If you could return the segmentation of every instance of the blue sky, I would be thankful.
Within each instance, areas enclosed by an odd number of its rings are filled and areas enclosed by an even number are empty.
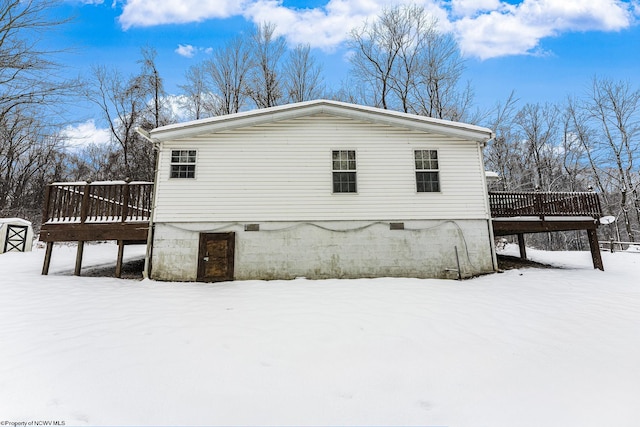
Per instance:
[[[420,0],[416,1],[352,0],[64,0],[55,14],[75,18],[56,33],[56,37],[48,42],[54,47],[73,47],[75,52],[64,57],[69,73],[87,74],[92,64],[113,66],[126,73],[136,71],[141,47],[149,46],[158,50],[157,64],[170,94],[177,94],[186,68],[207,58],[211,49],[232,37],[247,31],[257,22],[273,21],[290,44],[309,43],[323,66],[328,84],[336,86],[345,77],[348,66],[344,44],[349,29],[373,18],[386,6],[404,3],[417,3],[438,18],[443,31],[451,31],[459,42],[466,60],[467,69],[464,78],[472,83],[477,107],[487,108],[507,97],[513,89],[522,103],[556,102],[571,94],[580,96],[593,76],[629,80],[634,87],[640,87],[640,3],[636,0]],[[86,133],[103,127],[98,118],[89,115],[75,117]]]

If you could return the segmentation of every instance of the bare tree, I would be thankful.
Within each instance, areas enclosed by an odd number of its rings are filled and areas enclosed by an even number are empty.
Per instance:
[[[62,143],[55,133],[39,119],[41,110],[31,106],[17,106],[0,117],[0,177],[0,210],[5,214],[16,214],[33,219],[33,210],[38,211],[42,199],[44,186],[52,179],[64,177],[61,158],[64,152]]]
[[[599,191],[600,197],[604,199],[606,208],[608,204],[608,195],[600,177],[601,173],[599,166],[599,153],[595,148],[595,135],[593,129],[588,125],[589,120],[588,116],[580,105],[580,101],[569,95],[563,105],[563,132],[564,138],[563,145],[565,153],[565,166],[568,158],[573,156],[573,168],[565,168],[566,173],[575,177],[569,189],[573,191],[580,191],[589,186]],[[578,179],[578,175],[582,175],[582,179]]]
[[[186,96],[187,109],[196,117],[236,113],[245,107],[249,99],[258,109],[277,105],[284,101],[297,102],[321,97],[324,91],[322,68],[311,54],[309,45],[300,45],[290,51],[286,58],[287,48],[284,38],[276,35],[276,25],[269,23],[263,23],[255,28],[249,38],[236,37],[214,51],[212,58],[201,65],[192,67],[186,75],[188,85],[181,86]]]
[[[520,189],[524,168],[520,135],[516,132],[515,121],[518,100],[513,91],[504,102],[497,102],[485,125],[494,130],[496,136],[488,144],[485,150],[485,166],[490,170],[498,173],[500,180],[495,184],[498,189],[503,191]]]
[[[91,143],[69,152],[67,178],[73,181],[81,181],[89,179],[100,181],[101,180],[107,180],[118,175],[120,171],[119,160],[119,145],[112,143]]]
[[[589,180],[586,176],[590,170],[586,162],[588,156],[582,143],[579,136],[574,132],[574,119],[570,113],[570,107],[565,105],[561,111],[561,130],[562,144],[558,152],[562,157],[562,166],[563,170],[561,175],[558,179],[558,186],[561,191],[583,191],[589,187]]]
[[[205,67],[205,64],[197,64],[191,66],[185,74],[186,84],[179,86],[183,93],[181,98],[180,107],[186,110],[188,119],[195,120],[211,116],[215,111],[216,99],[210,87],[207,83]]]
[[[369,88],[370,99],[365,101],[375,106],[387,109],[393,108],[392,81],[394,75],[397,71],[397,62],[407,36],[407,28],[411,25],[407,21],[406,7],[396,7],[384,11],[377,19],[371,22],[365,22],[362,26],[351,31],[348,45],[353,53],[350,59],[353,67],[352,73],[356,79],[365,83]]]
[[[603,160],[603,151],[598,149],[598,138],[594,128],[590,125],[590,114],[584,106],[584,101],[573,97],[568,97],[565,103],[565,133],[578,144],[583,155],[581,162],[589,172],[585,172],[585,180],[597,190],[602,204],[603,210],[605,215],[615,214],[618,210],[617,202],[612,197],[612,188],[609,188],[607,175],[603,169],[607,162]],[[614,230],[616,240],[621,241],[620,234],[619,223],[616,222],[608,226],[610,230]],[[612,238],[613,234],[611,233],[607,237]]]
[[[622,81],[616,82],[606,79],[593,78],[584,106],[589,115],[591,125],[595,130],[598,140],[598,149],[606,153],[606,160],[604,164],[619,195],[619,211],[623,219],[626,233],[631,241],[635,241],[635,234],[632,225],[632,220],[629,210],[635,212],[634,219],[636,224],[640,223],[640,201],[638,191],[637,157],[640,150],[640,90],[633,89],[628,82]]]
[[[452,35],[438,31],[438,20],[427,13],[423,7],[412,5],[403,5],[384,10],[376,21],[366,22],[360,27],[352,30],[348,44],[352,52],[350,59],[352,64],[351,73],[354,79],[367,86],[367,96],[361,102],[387,109],[393,109],[440,118],[458,120],[463,118],[472,101],[473,95],[469,85],[461,89],[459,82],[464,70],[464,63],[458,45]]]
[[[44,46],[43,40],[67,21],[52,18],[51,9],[58,3],[54,0],[5,0],[0,2],[0,215],[22,216],[27,218],[37,225],[40,217],[40,206],[45,186],[50,180],[63,178],[66,173],[66,155],[54,119],[59,120],[60,109],[77,88],[77,82],[64,79],[59,74],[62,67],[53,57],[64,52],[50,50]]]
[[[108,178],[123,178],[122,175],[137,179],[153,180],[154,158],[154,153],[150,144],[144,140],[135,132],[135,128],[139,126],[150,128],[170,123],[173,118],[164,104],[164,92],[162,88],[162,81],[155,65],[155,51],[143,48],[140,73],[127,77],[123,76],[117,69],[109,69],[104,66],[94,66],[93,75],[86,94],[89,100],[99,107],[110,130],[112,138],[117,142],[121,149],[121,169],[113,169],[119,176],[112,176]]]
[[[57,71],[62,67],[51,58],[54,52],[40,47],[43,34],[53,30],[65,22],[51,19],[48,11],[55,5],[55,1],[43,0],[5,0],[0,3],[0,118],[15,108],[23,105],[36,104],[43,106],[55,104],[57,109],[61,104],[53,97],[61,96],[74,84],[56,77]]]
[[[462,120],[471,106],[473,99],[473,93],[470,83],[461,88],[460,81],[465,68],[458,44],[451,34],[437,32],[432,30],[426,40],[426,46],[422,53],[424,66],[420,70],[420,77],[416,95],[420,109],[418,113],[432,117],[454,120]]]
[[[286,50],[286,43],[283,37],[277,36],[275,32],[276,28],[275,24],[269,23],[263,23],[256,28],[251,39],[251,56],[252,66],[249,75],[247,91],[248,95],[254,102],[258,108],[262,108],[271,107],[279,104],[283,97],[283,92],[281,66],[281,60]]]
[[[288,59],[284,66],[284,84],[289,102],[300,102],[320,98],[324,90],[324,85],[322,75],[322,68],[311,54],[310,47],[307,43],[306,45],[299,45],[291,51],[289,53]]]
[[[559,137],[558,131],[559,119],[559,113],[556,106],[549,104],[527,104],[516,114],[515,123],[521,131],[526,148],[526,161],[530,166],[530,179],[533,185],[548,191],[554,190],[555,180],[559,173],[558,151]]]
[[[140,75],[139,81],[145,85],[147,91],[151,94],[152,98],[149,108],[151,112],[153,127],[158,127],[164,124],[166,115],[164,112],[163,100],[167,98],[164,89],[163,81],[159,74],[155,61],[157,54],[156,50],[149,47],[141,48],[141,58],[138,62],[142,65]]]
[[[140,78],[134,77],[127,79],[117,70],[108,68],[104,66],[95,66],[92,71],[93,75],[93,80],[87,94],[88,98],[101,109],[112,136],[118,143],[122,149],[124,174],[129,177],[132,170],[129,160],[129,152],[135,140],[135,129],[141,118],[146,105],[146,88]]]
[[[215,102],[212,107],[207,102],[202,103],[203,110],[212,115],[219,115],[237,113],[245,104],[248,87],[248,75],[252,65],[249,47],[246,41],[240,37],[236,37],[222,47],[214,51],[213,59],[204,64],[204,72],[209,81],[210,86],[205,83],[204,94],[209,87]]]
[[[435,37],[436,32],[437,20],[426,13],[422,7],[414,6],[397,7],[384,13],[380,23],[389,28],[395,35],[398,51],[389,76],[389,85],[396,98],[400,101],[402,111],[410,113],[416,113],[416,105],[419,98],[416,96],[419,76],[425,71],[424,56],[424,49],[428,44],[430,39]]]

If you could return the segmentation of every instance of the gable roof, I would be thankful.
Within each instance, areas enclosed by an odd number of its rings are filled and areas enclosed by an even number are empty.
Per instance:
[[[407,128],[420,131],[445,135],[485,143],[494,137],[493,132],[488,128],[467,124],[372,107],[329,100],[316,100],[271,107],[164,126],[151,130],[150,135],[153,140],[160,142],[229,130],[318,114],[326,114],[369,122]]]

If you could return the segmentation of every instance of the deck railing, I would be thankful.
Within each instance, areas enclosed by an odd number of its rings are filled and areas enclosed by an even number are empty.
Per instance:
[[[152,203],[153,183],[148,182],[105,181],[101,182],[87,182],[55,183],[48,185],[46,189],[43,213],[43,223],[102,223],[125,222],[148,222],[150,217]]]
[[[558,216],[589,217],[598,218],[602,216],[600,202],[597,194],[593,192],[489,192],[490,207],[492,217],[503,217],[536,216],[542,219],[546,216]]]

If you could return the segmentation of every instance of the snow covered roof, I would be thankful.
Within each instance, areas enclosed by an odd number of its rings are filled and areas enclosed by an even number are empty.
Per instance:
[[[0,218],[0,224],[5,224],[5,223],[21,225],[27,226],[31,226],[32,224],[31,222],[21,218]]]
[[[493,171],[485,171],[485,177],[488,182],[494,182],[499,180],[500,178],[499,174]]]
[[[485,143],[494,137],[493,131],[487,128],[464,123],[438,119],[395,111],[360,105],[321,99],[243,112],[164,126],[151,130],[150,135],[153,140],[160,142],[229,130],[237,128],[262,124],[318,114],[326,114],[383,124],[450,136]]]

